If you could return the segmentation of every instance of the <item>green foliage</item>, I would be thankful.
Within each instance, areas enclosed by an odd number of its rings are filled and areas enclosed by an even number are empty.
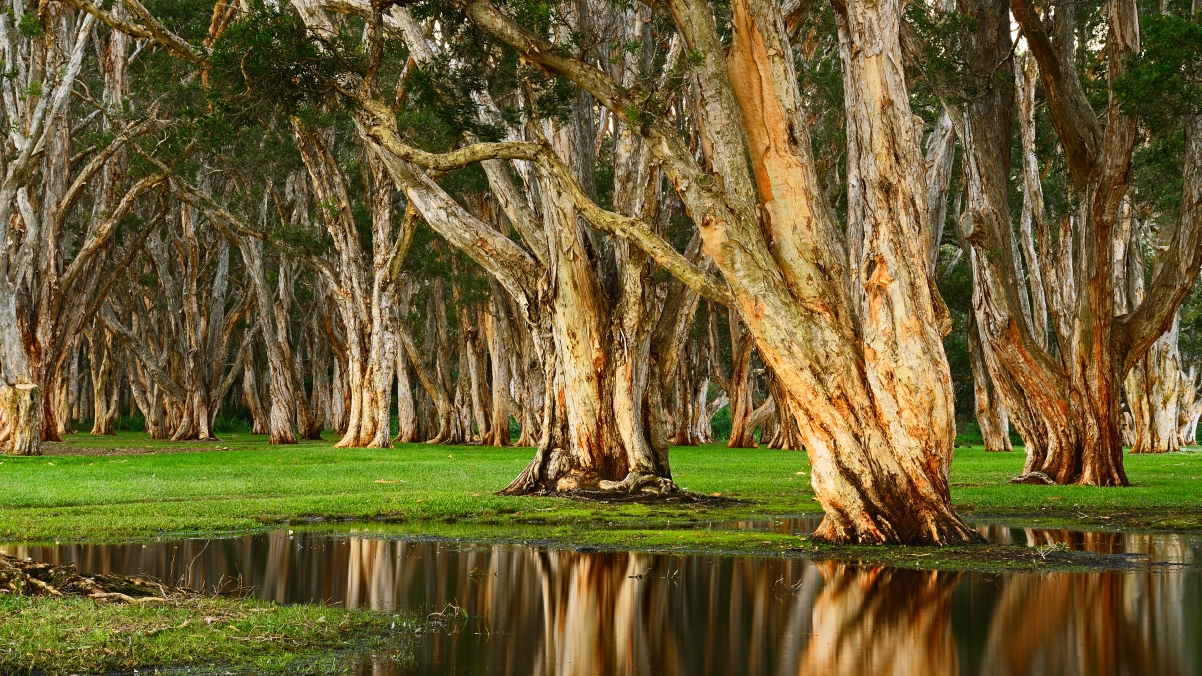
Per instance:
[[[310,33],[301,19],[289,5],[269,6],[260,0],[240,19],[232,24],[214,49],[210,74],[211,90],[209,97],[215,111],[215,120],[234,125],[266,121],[278,115],[295,115],[302,106],[325,101],[336,93],[335,80],[340,75],[357,72],[361,64],[345,56],[355,51],[337,40],[321,40]]]
[[[1183,181],[1182,169],[1185,155],[1185,134],[1180,125],[1175,125],[1176,129],[1160,130],[1150,136],[1147,142],[1136,149],[1133,157],[1131,182],[1134,188],[1134,196],[1138,204],[1159,217],[1162,222],[1175,220],[1178,206],[1182,197]]]
[[[285,223],[281,223],[272,228],[269,233],[269,241],[287,247],[294,247],[311,254],[320,256],[333,248],[333,239],[325,228],[313,228]]]
[[[732,426],[732,419],[730,407],[727,405],[719,409],[711,420],[711,424],[712,436],[715,441],[727,441],[730,437]]]
[[[479,69],[466,66],[458,58],[453,59],[451,54],[445,53],[439,55],[434,61],[412,72],[409,79],[410,89],[418,106],[433,111],[442,123],[462,133],[469,133],[484,141],[495,141],[503,138],[504,131],[500,126],[481,123],[478,118],[476,105],[470,92],[486,90],[486,84],[483,79],[484,74]]]
[[[41,36],[44,30],[36,13],[28,12],[24,12],[21,16],[18,22],[18,30],[22,36],[31,39]]]
[[[961,102],[978,97],[991,88],[1000,84],[1009,71],[971,62],[966,55],[965,46],[973,34],[980,30],[980,22],[966,14],[958,12],[944,12],[927,3],[910,3],[904,11],[910,27],[917,32],[921,48],[920,53],[912,62],[917,76],[910,84],[911,93],[921,96],[945,97],[952,101]]]
[[[1141,19],[1141,51],[1126,64],[1125,70],[1114,84],[1114,90],[1124,110],[1139,117],[1152,130],[1170,130],[1176,128],[1182,116],[1202,114],[1202,24],[1182,17],[1170,14],[1149,16]]]
[[[193,44],[200,44],[208,35],[212,19],[214,3],[210,0],[144,0],[143,4],[156,19],[175,34]]]
[[[502,109],[502,114],[512,123],[520,119],[516,107],[519,99],[525,114],[534,119],[566,119],[576,96],[576,87],[565,79],[545,72],[524,62],[516,51],[496,40],[466,17],[460,4],[436,0],[420,0],[410,8],[415,19],[435,19],[444,31],[445,50],[432,66],[413,73],[414,90],[421,106],[431,107],[446,121],[454,123],[458,129],[472,132],[484,140],[494,140],[501,129],[481,124],[467,109],[474,103],[470,92],[487,90]],[[547,38],[556,30],[571,31],[556,5],[538,0],[511,0],[501,5],[527,30]],[[573,41],[578,41],[580,36],[572,34]]]

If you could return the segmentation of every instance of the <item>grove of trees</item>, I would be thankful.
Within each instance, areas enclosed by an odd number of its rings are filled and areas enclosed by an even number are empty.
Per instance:
[[[0,21],[0,100],[8,131],[0,174],[0,432],[10,453],[32,455],[89,419],[92,434],[110,434],[132,420],[155,439],[210,440],[235,415],[279,445],[338,431],[340,447],[388,447],[401,442],[533,446],[531,461],[503,493],[676,493],[668,448],[714,441],[714,417],[729,420],[728,446],[804,449],[825,518],[816,536],[832,542],[949,544],[980,538],[952,510],[947,479],[958,430],[978,429],[987,451],[1012,451],[1011,428],[1027,456],[1018,482],[1126,486],[1122,449],[1155,454],[1195,442],[1202,401],[1202,294],[1193,293],[1202,260],[1202,20],[1196,0],[966,0],[908,3],[891,0],[154,0],[8,0]]]

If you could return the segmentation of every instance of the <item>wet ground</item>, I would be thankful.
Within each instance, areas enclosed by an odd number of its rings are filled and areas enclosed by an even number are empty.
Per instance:
[[[252,588],[256,596],[281,603],[319,603],[459,616],[456,630],[424,635],[414,647],[416,661],[407,665],[385,652],[351,656],[351,672],[365,675],[712,675],[735,674],[878,675],[1202,675],[1202,535],[1094,533],[989,526],[981,530],[993,542],[1025,544],[1037,550],[1062,547],[1127,557],[1141,565],[1134,571],[1079,573],[954,573],[778,558],[577,551],[517,545],[482,546],[423,540],[388,539],[368,534],[271,533],[228,539],[203,539],[116,545],[0,546],[0,552],[55,563],[75,562],[83,572],[151,575],[199,589]],[[721,525],[725,528],[804,532],[816,525],[804,518]]]

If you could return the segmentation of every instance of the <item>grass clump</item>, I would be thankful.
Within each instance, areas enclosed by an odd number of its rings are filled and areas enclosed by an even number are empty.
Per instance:
[[[374,612],[313,605],[280,606],[256,600],[203,596],[172,599],[156,604],[124,604],[100,602],[85,598],[0,595],[0,673],[76,674],[215,664],[244,671],[271,672],[302,670],[320,657],[326,665],[331,651],[401,642],[418,624],[411,620]]]

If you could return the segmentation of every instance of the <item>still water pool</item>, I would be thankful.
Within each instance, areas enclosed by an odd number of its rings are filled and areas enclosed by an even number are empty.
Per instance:
[[[350,670],[363,676],[442,675],[640,676],[777,675],[847,676],[1032,675],[1201,675],[1202,667],[1202,536],[1160,534],[1080,533],[995,527],[981,528],[990,541],[1065,546],[1130,557],[1136,568],[1123,572],[994,574],[921,571],[784,558],[596,552],[517,545],[486,546],[426,540],[391,539],[368,533],[293,533],[282,531],[229,539],[202,539],[116,545],[0,546],[2,553],[58,563],[74,562],[83,572],[151,575],[202,589],[251,587],[257,597],[281,603],[324,603],[423,614],[457,608],[467,613],[458,629],[418,636],[414,661],[404,664],[385,651],[351,657]],[[809,524],[781,520],[745,526],[789,531]]]

